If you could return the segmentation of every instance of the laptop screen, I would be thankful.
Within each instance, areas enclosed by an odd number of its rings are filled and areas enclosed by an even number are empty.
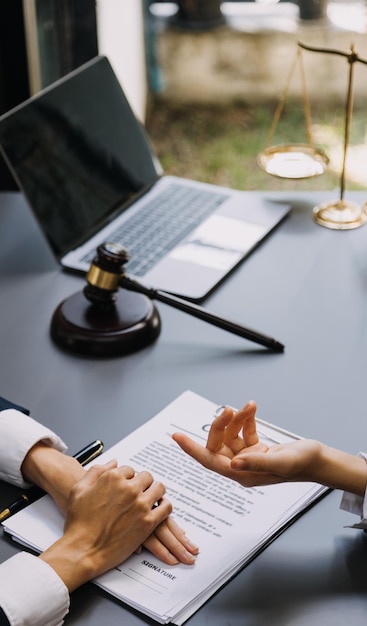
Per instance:
[[[30,205],[56,256],[60,257],[81,243],[111,219],[125,203],[157,179],[159,172],[159,167],[143,128],[135,117],[108,60],[104,57],[97,57],[7,113],[0,117],[0,142],[3,154],[19,185]]]

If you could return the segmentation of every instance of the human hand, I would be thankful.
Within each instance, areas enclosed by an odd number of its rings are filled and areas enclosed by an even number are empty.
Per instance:
[[[232,479],[247,487],[271,484],[288,481],[305,480],[315,480],[316,463],[322,451],[322,446],[319,442],[308,440],[302,440],[286,444],[277,444],[270,447],[260,441],[256,427],[256,402],[250,401],[243,408],[236,412],[228,407],[212,423],[205,448],[181,433],[174,433],[173,438],[183,450],[207,468]]]
[[[70,492],[75,483],[82,478],[86,470],[73,458],[43,443],[39,442],[29,451],[22,465],[22,472],[26,480],[40,486],[52,496],[60,510],[65,514],[67,509]],[[166,518],[146,540],[143,545],[158,558],[168,564],[174,565],[180,562],[192,565],[195,561],[195,556],[198,552],[198,548],[192,544],[181,529],[172,518]]]
[[[83,477],[71,490],[66,515],[63,537],[47,550],[40,557],[51,565],[63,580],[70,591],[87,581],[118,565],[135,551],[171,513],[172,505],[164,498],[165,488],[162,483],[153,481],[151,474],[144,471],[136,475],[132,468],[125,466],[119,468],[114,460],[103,466],[96,465],[86,471]],[[152,506],[159,501],[159,507]]]
[[[367,464],[365,459],[328,446],[318,441],[307,439],[303,439],[288,443],[268,446],[260,441],[256,427],[256,403],[250,400],[243,408],[236,412],[227,407],[220,416],[213,421],[205,448],[181,433],[174,433],[173,438],[183,450],[207,468],[232,479],[247,487],[259,486],[291,481],[306,481],[317,482],[328,487],[339,489],[364,497],[367,486]]]
[[[143,542],[143,546],[158,558],[169,565],[174,565],[180,562],[191,565],[195,562],[199,549],[187,538],[185,533],[173,519],[172,517],[168,517],[155,529],[154,533]]]

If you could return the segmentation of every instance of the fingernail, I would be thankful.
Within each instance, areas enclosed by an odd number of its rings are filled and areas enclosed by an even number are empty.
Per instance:
[[[186,537],[186,542],[190,548],[191,549],[195,551],[195,553],[199,549],[197,545],[193,543]]]
[[[231,464],[232,468],[237,469],[245,469],[246,467],[246,463],[243,461],[239,459],[237,460],[233,459],[231,462]]]

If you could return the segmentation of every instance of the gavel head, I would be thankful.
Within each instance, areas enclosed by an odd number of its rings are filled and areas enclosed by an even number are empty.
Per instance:
[[[86,298],[92,303],[104,308],[110,307],[116,301],[116,294],[120,286],[121,279],[124,275],[124,266],[129,259],[129,255],[126,249],[122,245],[112,242],[106,242],[97,247],[97,253],[92,262],[89,270],[86,276],[87,284],[83,290]]]
[[[130,258],[125,248],[118,244],[108,242],[99,246],[86,277],[87,283],[83,291],[79,291],[60,303],[52,316],[51,325],[51,336],[56,343],[67,350],[87,355],[104,356],[128,354],[144,347],[156,340],[159,335],[161,326],[159,313],[150,299],[146,295],[122,288],[122,282],[128,280],[124,271],[124,265]]]

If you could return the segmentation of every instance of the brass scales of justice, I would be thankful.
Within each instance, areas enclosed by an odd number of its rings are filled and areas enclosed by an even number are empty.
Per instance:
[[[315,146],[312,135],[310,105],[307,91],[301,51],[302,49],[313,52],[338,55],[346,58],[349,65],[349,76],[345,109],[344,142],[342,164],[340,179],[340,195],[338,200],[323,203],[313,208],[313,217],[317,223],[328,228],[342,230],[358,228],[367,222],[367,202],[362,206],[344,199],[346,161],[349,142],[353,105],[353,72],[355,63],[359,62],[367,65],[367,61],[360,58],[355,51],[353,46],[346,52],[338,50],[313,47],[298,42],[297,54],[288,76],[285,88],[275,113],[268,135],[265,149],[258,155],[257,164],[267,173],[280,178],[297,179],[314,177],[324,173],[329,163],[329,158],[323,150]],[[308,143],[293,143],[278,145],[271,145],[273,137],[283,109],[292,77],[298,63],[300,68],[306,128]]]

